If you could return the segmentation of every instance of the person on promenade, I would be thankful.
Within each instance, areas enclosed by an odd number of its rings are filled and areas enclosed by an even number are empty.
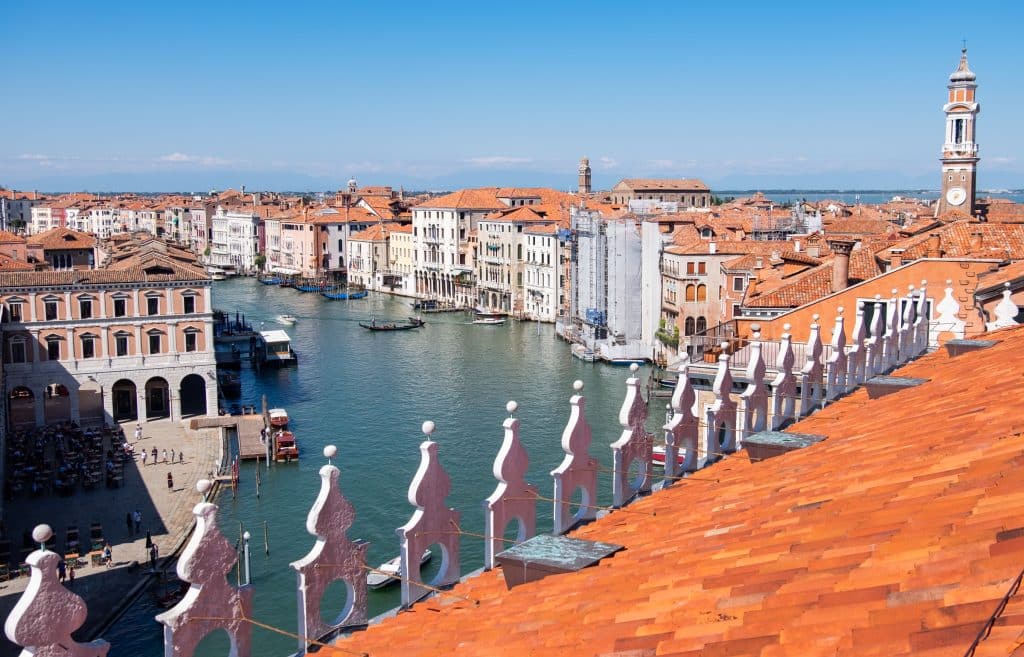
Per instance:
[[[183,451],[179,451],[178,455],[179,459],[179,463],[183,464],[184,462],[184,460]]]
[[[134,529],[135,533],[139,533],[141,530],[142,514],[137,508],[133,513],[132,517],[134,524]]]
[[[76,568],[74,563],[72,563],[68,571],[69,583],[68,581],[69,586],[73,585],[75,580]]]
[[[134,438],[136,442],[140,441],[142,438],[142,429],[141,424],[137,424],[134,433]]]
[[[167,472],[167,487],[169,491],[173,490],[173,477],[171,472]]]
[[[108,541],[104,546],[102,554],[102,559],[107,568],[112,567],[112,550],[111,546]]]
[[[151,533],[148,529],[146,535],[146,541],[145,546],[147,550],[152,547],[153,543]]]
[[[64,582],[66,578],[66,564],[64,560],[58,562],[57,568],[59,580],[60,582]]]
[[[168,452],[166,448],[164,448],[161,454],[162,458],[162,462],[167,463],[168,461]]]
[[[154,448],[153,446],[151,454],[154,464],[157,462],[158,454],[158,450],[155,446]]]
[[[175,461],[175,450],[173,447],[170,451],[170,462],[172,465]]]
[[[156,560],[158,556],[158,548],[156,544],[153,544],[149,551],[149,554],[151,570],[156,571]]]
[[[148,452],[144,449],[142,451],[142,462],[143,466],[145,466],[147,461]]]
[[[126,512],[126,522],[129,536],[134,535],[134,531],[133,516],[131,512]]]

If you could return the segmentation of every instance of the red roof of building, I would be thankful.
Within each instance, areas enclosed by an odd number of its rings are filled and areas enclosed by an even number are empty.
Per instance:
[[[1018,387],[1010,374],[1024,371],[1024,327],[992,334],[1000,344],[951,359],[943,349],[899,370],[901,376],[926,378],[928,382],[872,401],[862,388],[792,427],[790,431],[825,435],[827,439],[811,447],[753,464],[742,452],[573,532],[573,537],[622,545],[625,549],[579,572],[554,575],[507,590],[500,568],[471,578],[451,590],[344,639],[321,654],[420,657],[733,656],[786,657],[963,656],[1020,572],[1024,561],[1024,446]],[[1007,655],[1018,649],[1024,620],[1024,593],[1017,593],[977,655]]]
[[[29,237],[26,242],[32,246],[40,246],[45,250],[80,249],[90,249],[95,246],[96,238],[90,234],[73,230],[63,227],[57,227]]]

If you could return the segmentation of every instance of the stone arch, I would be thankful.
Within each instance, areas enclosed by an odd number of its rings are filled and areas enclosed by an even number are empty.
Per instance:
[[[71,393],[68,387],[63,384],[54,382],[47,385],[44,389],[44,420],[47,425],[71,421],[71,401],[70,397]]]
[[[157,419],[170,417],[170,387],[166,379],[159,377],[153,377],[148,380],[145,385],[145,393],[146,415],[148,419]]]
[[[180,416],[204,415],[207,413],[206,402],[206,383],[202,376],[195,374],[189,374],[182,379],[179,390],[180,408]]]
[[[135,421],[138,419],[137,396],[137,388],[135,383],[128,379],[121,379],[114,383],[111,388],[113,415],[113,419],[118,422],[129,421]]]
[[[78,389],[78,398],[79,418],[80,424],[84,425],[91,424],[105,424],[105,417],[103,395],[103,389],[97,382],[89,380],[80,385]]]
[[[31,389],[25,386],[17,386],[8,393],[8,413],[9,425],[13,428],[34,426],[35,422],[35,395]]]

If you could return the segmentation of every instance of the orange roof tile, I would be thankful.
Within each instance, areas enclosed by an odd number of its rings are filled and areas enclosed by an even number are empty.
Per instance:
[[[808,655],[852,656],[963,655],[1024,564],[1024,478],[1017,475],[1024,457],[1018,388],[1003,373],[1024,371],[1023,327],[992,334],[999,345],[952,359],[942,350],[900,369],[899,375],[928,378],[929,382],[873,401],[860,389],[792,427],[793,432],[824,434],[827,440],[805,449],[753,464],[741,453],[573,532],[574,537],[623,545],[626,549],[580,572],[555,575],[507,590],[500,569],[467,579],[446,595],[430,599],[321,650],[324,655],[366,654],[435,657],[458,655],[561,657],[626,655],[804,657]],[[1019,594],[1008,606],[983,654],[1005,654],[1014,647],[1024,624],[1024,602]]]
[[[615,186],[624,185],[635,191],[661,190],[709,191],[709,187],[703,182],[697,179],[662,179],[640,178],[634,178],[630,179],[624,179]]]
[[[32,246],[40,246],[45,250],[80,249],[94,248],[97,240],[90,234],[72,230],[64,227],[57,227],[29,237],[26,242]]]
[[[477,189],[464,189],[431,199],[414,207],[421,208],[464,209],[475,210],[502,209],[508,207],[497,199],[496,194],[499,188],[481,188]]]

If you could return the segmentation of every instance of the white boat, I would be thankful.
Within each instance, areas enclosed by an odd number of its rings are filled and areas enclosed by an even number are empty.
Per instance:
[[[476,317],[472,322],[473,324],[484,325],[496,325],[505,323],[505,317]]]
[[[653,447],[652,460],[654,464],[659,466],[664,467],[666,453],[666,449],[664,445],[657,445]],[[678,465],[682,465],[685,461],[685,455],[682,451],[677,449],[676,460]]]
[[[596,362],[597,357],[594,351],[586,347],[586,345],[576,343],[571,346],[571,352],[573,356],[587,362]]]
[[[219,281],[226,280],[227,276],[225,270],[219,268],[213,267],[208,267],[207,272],[212,280]]]
[[[277,315],[276,320],[277,322],[286,325],[293,325],[297,322],[297,318],[295,316],[288,314]]]
[[[370,572],[367,576],[367,586],[371,589],[378,589],[398,581],[401,575],[401,557],[397,556],[385,563],[380,565],[374,572]],[[431,560],[432,556],[432,551],[428,548],[421,556],[420,565],[422,566]]]

